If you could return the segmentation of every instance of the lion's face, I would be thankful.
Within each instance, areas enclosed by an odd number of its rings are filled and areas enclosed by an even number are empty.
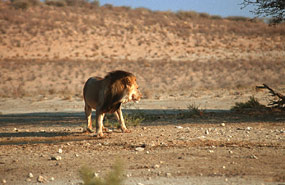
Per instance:
[[[126,101],[130,101],[139,102],[142,96],[141,92],[139,90],[139,86],[137,85],[136,78],[135,76],[129,76],[131,77],[127,77],[127,85],[126,85],[128,93],[128,100]]]

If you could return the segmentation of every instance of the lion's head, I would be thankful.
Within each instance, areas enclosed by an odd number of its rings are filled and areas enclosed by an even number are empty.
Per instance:
[[[105,77],[105,79],[109,81],[109,87],[106,94],[105,100],[105,104],[104,108],[110,109],[111,112],[117,108],[122,103],[126,103],[132,101],[137,102],[141,99],[142,95],[140,91],[138,90],[139,86],[137,85],[136,78],[133,74],[128,72],[118,70],[108,73]]]

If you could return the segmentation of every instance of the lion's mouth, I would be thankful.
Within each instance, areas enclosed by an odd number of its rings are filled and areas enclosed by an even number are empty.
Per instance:
[[[132,97],[132,101],[136,102],[134,103],[139,103],[140,100],[140,96],[137,96],[133,94]]]

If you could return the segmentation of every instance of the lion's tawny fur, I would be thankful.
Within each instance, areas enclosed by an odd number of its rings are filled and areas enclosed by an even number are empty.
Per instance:
[[[121,125],[121,129],[125,132],[127,131],[124,121],[121,109],[121,104],[130,101],[139,101],[142,96],[138,89],[138,86],[136,82],[136,77],[131,73],[124,71],[114,71],[107,74],[104,78],[98,77],[92,77],[87,80],[84,86],[83,91],[83,95],[85,103],[85,112],[87,121],[88,129],[92,131],[91,115],[92,109],[96,109],[96,128],[98,136],[103,136],[102,130],[103,128],[103,120],[105,113],[114,113],[118,119]]]

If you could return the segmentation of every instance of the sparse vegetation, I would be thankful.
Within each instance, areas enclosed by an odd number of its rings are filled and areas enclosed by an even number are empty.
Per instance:
[[[81,168],[79,172],[80,172],[80,175],[83,181],[83,185],[123,185],[124,178],[123,177],[123,166],[122,162],[118,161],[116,161],[112,169],[103,179],[94,175],[94,170],[93,172],[90,168],[86,167]]]
[[[46,0],[45,3],[46,4],[50,6],[53,6],[62,7],[66,6],[66,1],[62,0]]]
[[[125,112],[124,117],[126,125],[131,126],[138,126],[145,120],[145,116],[144,115],[139,113],[131,114],[126,114]]]
[[[193,104],[189,104],[187,108],[189,109],[185,112],[179,114],[178,117],[179,118],[186,118],[199,117],[203,116],[204,112],[200,107],[199,109],[199,106],[194,103]]]
[[[159,97],[158,92],[166,92],[174,90],[181,91],[192,89],[223,89],[252,87],[259,83],[277,84],[284,85],[283,81],[278,80],[284,76],[284,42],[285,26],[281,24],[273,28],[262,22],[235,21],[220,17],[191,11],[167,12],[152,11],[144,8],[133,9],[129,7],[101,6],[94,1],[98,6],[95,10],[77,5],[85,1],[70,0],[68,6],[65,0],[47,0],[45,3],[56,7],[44,6],[32,6],[26,11],[11,8],[9,3],[2,2],[0,8],[0,41],[1,55],[0,72],[5,79],[1,82],[0,97],[14,97],[13,88],[5,88],[12,84],[16,87],[25,82],[21,87],[24,91],[23,96],[36,94],[58,96],[67,96],[82,95],[82,85],[90,75],[103,75],[106,70],[118,68],[118,63],[126,70],[135,72],[141,78],[139,83],[146,99],[154,99]],[[27,80],[29,74],[34,74],[34,79]],[[37,69],[37,64],[44,64],[44,68]],[[241,20],[246,18],[235,17],[231,19]],[[97,42],[103,40],[104,44]],[[62,79],[66,76],[70,79]],[[9,82],[6,80],[13,77]],[[36,83],[42,82],[41,86]]]
[[[11,0],[11,6],[17,9],[26,9],[31,6],[37,6],[43,3],[40,2],[42,1],[36,0]]]
[[[232,111],[236,111],[240,112],[252,110],[264,110],[266,107],[258,102],[258,100],[253,96],[251,96],[248,101],[243,103],[241,102],[239,102],[235,103],[235,104],[231,109]]]

